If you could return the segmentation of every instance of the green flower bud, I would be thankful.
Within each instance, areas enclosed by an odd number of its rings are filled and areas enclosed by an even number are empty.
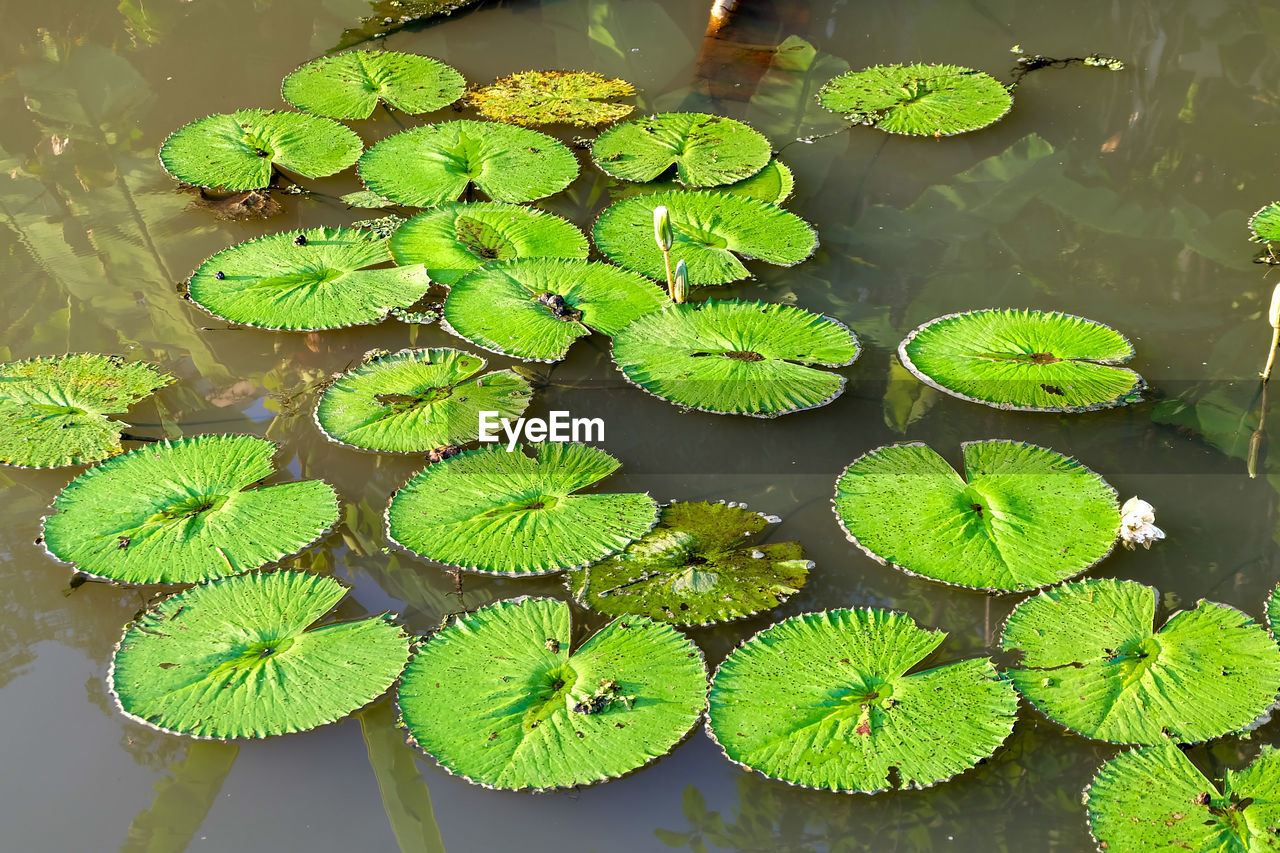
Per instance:
[[[687,266],[684,260],[679,260],[677,264],[675,272],[671,295],[672,301],[678,304],[685,302],[688,294],[688,275]]]
[[[656,243],[662,252],[669,252],[673,244],[673,237],[667,207],[659,206],[654,209],[654,230]]]

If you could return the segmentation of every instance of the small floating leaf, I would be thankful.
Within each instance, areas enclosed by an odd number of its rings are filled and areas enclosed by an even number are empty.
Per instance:
[[[40,357],[0,365],[0,464],[22,467],[48,468],[96,462],[123,451],[120,431],[126,424],[108,419],[107,415],[118,414],[174,380],[150,364],[125,362],[121,357],[92,354],[70,354],[62,356]]]
[[[770,160],[772,148],[765,137],[744,123],[724,117],[700,113],[668,113],[643,117],[607,130],[598,137],[592,148],[592,158],[601,169],[611,176],[629,181],[646,182],[657,178],[674,166],[677,180],[689,187],[713,187],[740,181],[760,171]]]
[[[1254,242],[1261,242],[1280,241],[1280,202],[1273,202],[1266,205],[1252,215],[1248,223]]]
[[[617,121],[634,111],[634,105],[608,102],[613,98],[626,97],[635,94],[635,88],[625,80],[608,78],[593,72],[571,71],[524,71],[502,78],[470,95],[468,101],[484,118],[525,126],[549,124],[596,125]]]
[[[1134,348],[1122,334],[1103,324],[1059,312],[1001,309],[988,309],[936,318],[913,331],[897,348],[902,364],[925,383],[952,396],[1006,410],[1076,413],[1119,406],[1138,401],[1145,384],[1137,372],[1117,366],[1133,358]]]
[[[990,75],[964,67],[934,64],[882,65],[845,73],[827,82],[818,93],[822,105],[856,123],[872,125],[886,132],[925,136],[946,136],[984,128],[1002,118],[1012,107],[1012,96],[1006,87]]]
[[[994,754],[1011,732],[1017,715],[1018,696],[987,658],[974,658],[921,671],[911,671],[944,641],[945,633],[922,629],[906,614],[876,609],[845,609],[797,615],[762,631],[731,654],[715,673],[710,695],[708,731],[730,760],[770,777],[801,786],[835,791],[874,793],[894,787],[924,788],[953,777]]]
[[[380,100],[390,106],[410,114],[426,113],[448,106],[464,94],[466,84],[462,75],[454,68],[429,57],[393,51],[353,51],[339,55],[323,57],[302,66],[284,78],[282,89],[283,99],[301,110],[335,119],[364,119],[369,117]]]
[[[514,790],[538,790],[585,785],[620,776],[666,755],[686,736],[701,716],[707,692],[705,661],[695,645],[671,627],[640,617],[615,620],[574,649],[570,609],[565,603],[548,599],[518,599],[499,602],[465,615],[424,643],[406,670],[398,691],[398,706],[411,739],[450,772],[485,787]]]
[[[74,479],[54,500],[52,513],[44,520],[44,544],[52,556],[89,575],[129,584],[190,583],[245,572],[280,560],[301,550],[326,533],[338,519],[337,495],[329,484],[316,480],[249,488],[275,472],[271,458],[277,447],[271,442],[251,436],[207,435],[147,445],[103,462]]]
[[[1009,671],[1018,690],[1050,719],[1086,737],[1120,743],[1157,744],[1170,739],[1179,743],[1195,743],[1247,728],[1274,704],[1280,691],[1280,649],[1263,628],[1246,615],[1225,605],[1202,601],[1193,610],[1176,612],[1158,631],[1153,630],[1157,597],[1154,589],[1132,581],[1096,579],[1053,587],[1020,604],[1008,618],[1001,647],[1026,653],[1021,667]]]
[[[127,627],[112,661],[108,684],[125,715],[165,731],[202,738],[255,738],[304,731],[341,719],[384,693],[401,673],[409,657],[409,639],[386,614],[356,621],[312,627],[346,595],[347,590],[334,579],[293,571],[252,574],[210,582],[168,597]]]

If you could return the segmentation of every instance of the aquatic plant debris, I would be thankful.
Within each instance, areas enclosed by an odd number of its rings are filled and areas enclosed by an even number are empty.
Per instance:
[[[674,167],[676,180],[688,187],[714,187],[743,180],[760,171],[771,160],[771,146],[764,136],[744,123],[729,118],[702,113],[665,113],[643,117],[614,127],[602,132],[592,146],[592,158],[598,167],[613,177],[629,181],[643,182],[652,181]]]
[[[382,695],[399,676],[409,658],[410,639],[386,614],[349,622],[317,624],[348,592],[333,579],[294,570],[244,575],[203,584],[164,599],[127,626],[114,655],[108,680],[109,688],[125,715],[161,730],[199,738],[257,738],[307,730],[341,719]]]
[[[456,101],[464,94],[466,83],[460,72],[443,62],[421,55],[392,51],[374,51],[356,50],[334,56],[321,57],[302,66],[284,78],[281,92],[285,101],[306,112],[335,119],[366,119],[380,102],[409,114],[419,114],[441,109]]]
[[[925,136],[947,136],[980,129],[1001,119],[1012,107],[1012,96],[1006,87],[988,74],[965,67],[941,64],[913,64],[909,65],[879,65],[837,76],[823,86],[817,95],[823,106],[857,124],[866,124],[891,133]]]
[[[484,118],[524,126],[555,124],[567,124],[581,127],[610,123],[626,117],[634,110],[634,105],[611,100],[635,94],[635,88],[625,80],[605,77],[597,73],[582,71],[523,71],[502,78],[469,94],[468,101]]]
[[[1153,524],[1155,520],[1154,508],[1151,504],[1134,496],[1127,500],[1120,510],[1121,514],[1120,540],[1124,547],[1132,550],[1139,544],[1149,550],[1151,543],[1165,538],[1165,533]]]
[[[403,676],[396,696],[402,720],[412,740],[450,772],[485,787],[512,790],[542,790],[592,784],[635,770],[669,753],[699,721],[706,699],[707,677],[703,655],[693,643],[671,627],[639,616],[614,620],[576,648],[569,605],[544,598],[504,600],[463,615],[423,643]]]

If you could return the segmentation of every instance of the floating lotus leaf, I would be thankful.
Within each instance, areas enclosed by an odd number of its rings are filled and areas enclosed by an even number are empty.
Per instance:
[[[859,71],[850,71],[827,82],[819,92],[819,101],[828,109],[841,114],[855,123],[871,125],[888,132],[924,136],[947,136],[983,128],[1002,118],[1012,107],[1012,95],[1006,87],[988,74],[959,66],[930,64],[873,66]]]
[[[1280,640],[1280,585],[1272,593],[1268,601],[1267,608],[1267,615],[1268,625],[1273,636]]]
[[[470,271],[490,262],[540,257],[587,259],[588,245],[583,233],[566,220],[534,208],[504,203],[464,203],[450,202],[416,215],[401,226],[390,238],[390,250],[397,263],[402,265],[422,263],[433,281],[450,287]]]
[[[725,117],[699,113],[666,113],[639,118],[604,131],[596,140],[592,148],[592,158],[604,172],[619,179],[641,182],[652,181],[674,166],[677,180],[684,185],[694,187],[713,187],[740,181],[760,171],[771,159],[771,146],[765,137],[744,123]]]
[[[543,574],[583,567],[622,549],[654,527],[658,507],[647,494],[573,494],[615,472],[621,463],[604,451],[578,444],[543,443],[535,445],[535,458],[497,444],[466,452],[426,467],[393,496],[387,512],[388,536],[396,543],[429,560],[484,573],[514,576]]]
[[[469,101],[484,118],[524,126],[551,124],[569,124],[579,126],[592,126],[616,121],[630,114],[635,109],[632,104],[610,103],[610,99],[629,96],[635,93],[634,87],[625,80],[608,78],[593,72],[571,71],[524,71],[502,78],[470,95]]]
[[[1008,618],[1002,639],[1004,650],[1021,650],[1025,655],[1022,666],[1009,672],[1019,691],[1050,719],[1086,737],[1120,743],[1157,744],[1167,741],[1194,743],[1245,729],[1267,711],[1280,693],[1280,650],[1265,630],[1246,615],[1225,605],[1202,601],[1193,610],[1176,612],[1157,632],[1153,628],[1157,598],[1155,589],[1130,581],[1098,579],[1055,586],[1020,604]]]
[[[556,361],[564,358],[571,343],[595,330],[611,336],[640,316],[659,310],[666,302],[663,292],[643,277],[611,265],[580,260],[530,259],[494,264],[471,273],[453,286],[444,303],[445,328],[481,347],[525,360]]]
[[[280,560],[299,551],[325,534],[339,518],[336,496],[329,484],[316,480],[248,488],[275,472],[271,459],[277,445],[257,437],[209,435],[147,445],[103,462],[74,479],[54,500],[52,513],[44,520],[44,545],[53,557],[74,565],[78,572],[109,580],[135,584],[190,583],[245,572]]]
[[[988,309],[939,317],[915,329],[899,346],[898,353],[903,365],[925,383],[952,396],[1005,410],[1076,413],[1120,406],[1139,401],[1145,384],[1137,372],[1117,366],[1133,357],[1133,346],[1121,334],[1105,325],[1068,314],[1030,310]]]
[[[1280,241],[1280,202],[1272,202],[1254,213],[1250,219],[1248,224],[1253,236],[1254,241],[1261,242]]]
[[[372,146],[360,159],[358,168],[361,178],[372,191],[398,204],[427,207],[457,200],[472,183],[493,201],[528,202],[562,191],[578,175],[578,160],[566,146],[549,136],[535,131],[495,122],[460,120],[414,128],[394,135]]]
[[[715,674],[710,695],[708,731],[731,761],[770,777],[806,787],[846,792],[876,793],[892,787],[923,788],[944,781],[991,756],[1011,733],[1018,709],[1017,694],[988,658],[974,658],[921,671],[912,671],[947,637],[944,632],[921,629],[908,615],[879,609],[844,609],[795,616],[764,630],[729,655]]]
[[[780,205],[790,197],[794,189],[794,177],[792,171],[781,160],[773,159],[762,169],[752,176],[735,183],[718,187],[716,191],[753,199],[773,205]],[[611,191],[611,196],[614,200],[661,192],[680,191],[683,187],[673,178],[640,184],[634,183],[621,184]]]
[[[1111,853],[1146,853],[1150,851],[1175,849],[1202,853],[1273,853],[1280,850],[1280,750],[1265,744],[1255,762],[1239,771],[1226,770],[1221,790],[1203,775],[1178,747],[1166,744],[1126,751],[1102,766],[1084,796],[1092,832],[1101,848]]]
[[[122,452],[121,428],[128,425],[106,418],[110,414],[118,414],[174,380],[149,364],[125,362],[121,357],[92,354],[71,354],[60,356],[35,358],[0,365],[0,464],[23,467],[46,468],[92,463]]]
[[[262,110],[242,110],[234,113],[212,115],[187,124],[168,137],[160,148],[159,157],[166,171],[179,180],[196,186],[239,191],[265,188],[270,185],[277,167],[306,178],[322,177],[342,171],[357,161],[363,148],[361,140],[353,131],[330,119],[298,113]]]
[[[483,410],[498,412],[498,416],[515,420],[528,407],[532,391],[527,381],[508,370],[477,376],[487,365],[484,359],[453,348],[409,350],[374,358],[336,378],[321,397],[316,410],[316,420],[322,432],[333,441],[364,449],[418,454],[444,446],[469,442],[478,438],[478,414]]]
[[[354,51],[338,55],[323,57],[302,66],[284,78],[282,89],[283,98],[297,108],[311,113],[336,119],[364,119],[369,117],[380,100],[389,106],[411,114],[427,113],[447,106],[463,96],[466,85],[463,76],[452,67],[429,57],[393,51]]]
[[[366,209],[383,209],[398,206],[370,190],[360,190],[345,194],[339,197],[341,201],[351,207]]]
[[[771,204],[721,191],[670,191],[637,196],[619,201],[604,211],[595,224],[592,237],[602,253],[621,266],[659,280],[666,281],[665,263],[653,235],[653,208],[667,206],[673,235],[672,266],[682,259],[688,264],[690,285],[722,285],[751,275],[738,256],[790,267],[808,258],[818,246],[814,229],[798,216]]]
[[[705,661],[696,646],[672,627],[639,617],[613,621],[574,650],[570,610],[565,603],[549,599],[515,599],[484,607],[431,636],[407,668],[397,693],[401,716],[412,739],[448,771],[487,788],[537,790],[586,785],[620,776],[666,755],[687,735],[702,714],[707,688]]]
[[[427,293],[432,285],[422,265],[370,268],[392,262],[385,238],[359,228],[319,228],[271,235],[237,244],[209,258],[192,274],[187,291],[191,300],[213,314],[234,323],[261,328],[306,331],[375,323],[385,318],[392,309],[410,307]]]
[[[409,639],[386,614],[356,621],[312,627],[346,595],[347,590],[333,579],[293,570],[220,579],[168,597],[128,626],[114,655],[108,683],[124,714],[165,731],[202,738],[255,738],[308,730],[342,718],[383,694],[401,673],[409,657]]]
[[[770,417],[820,407],[843,393],[845,377],[811,366],[840,367],[851,364],[859,354],[859,344],[851,331],[835,319],[789,306],[759,302],[713,301],[671,305],[660,311],[644,315],[614,336],[612,359],[628,380],[651,394],[685,408],[717,413]]]
[[[571,591],[580,604],[610,616],[642,616],[679,625],[703,625],[745,617],[780,605],[803,586],[812,563],[804,558],[799,542],[758,544],[778,519],[733,504],[675,502],[663,509],[658,526],[620,553],[566,577]]]
[[[1109,554],[1116,540],[1120,516],[1116,492],[1097,474],[1071,458],[1045,448],[1019,442],[993,440],[964,443],[964,478],[933,450],[921,443],[894,445],[872,450],[847,467],[837,482],[833,509],[850,540],[880,563],[946,583],[999,592],[1028,590],[1054,583],[1085,571]]]

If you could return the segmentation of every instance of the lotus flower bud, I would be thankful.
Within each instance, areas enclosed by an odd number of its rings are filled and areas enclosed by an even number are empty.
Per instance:
[[[1272,297],[1268,313],[1268,320],[1273,329],[1280,329],[1280,285],[1279,283],[1273,291]]]
[[[1164,532],[1154,525],[1154,506],[1135,496],[1126,501],[1121,508],[1120,541],[1125,547],[1131,550],[1138,544],[1149,550],[1151,543],[1165,538]]]
[[[654,230],[656,243],[662,252],[669,252],[674,244],[667,206],[659,206],[654,209]]]
[[[688,275],[687,266],[684,260],[679,260],[676,266],[673,283],[671,290],[671,295],[672,301],[678,304],[686,302],[688,292]]]

